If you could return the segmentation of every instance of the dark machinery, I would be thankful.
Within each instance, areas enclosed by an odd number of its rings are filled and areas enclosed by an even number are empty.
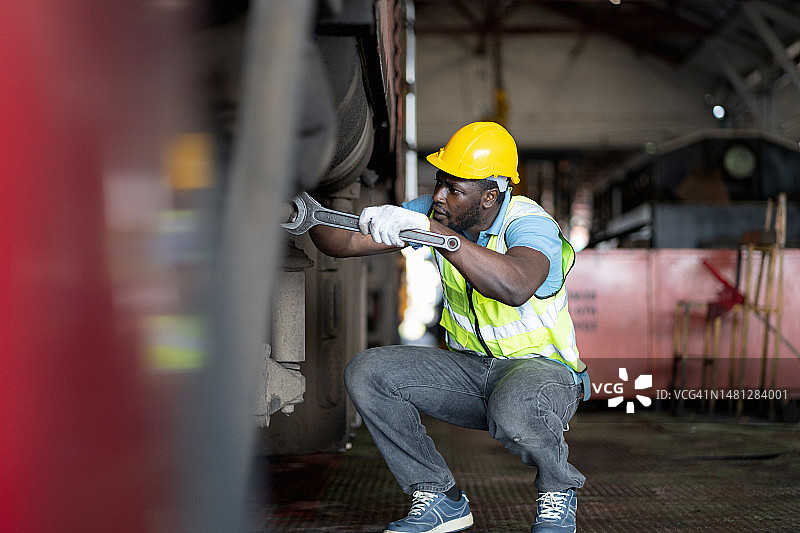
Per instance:
[[[290,143],[294,156],[281,189],[274,192],[284,201],[306,190],[323,205],[318,209],[329,212],[359,213],[365,205],[396,202],[403,192],[396,183],[404,162],[404,99],[405,2],[398,0],[314,1],[306,19],[286,20],[287,31],[303,37],[299,61],[286,65],[286,70],[299,65],[293,89],[299,104],[294,120],[279,132],[269,132]],[[372,343],[397,343],[397,295],[401,272],[392,256],[363,259],[334,259],[320,254],[306,235],[281,232],[283,244],[276,256],[278,271],[270,304],[272,317],[263,329],[263,360],[252,422],[260,427],[260,454],[305,453],[345,449],[357,418],[345,391],[341,374],[349,358]],[[242,139],[243,105],[238,87],[248,81],[247,46],[238,46],[260,33],[253,27],[257,3],[212,2],[210,38],[224,44],[210,70],[211,91],[209,108],[217,110],[214,119],[221,154],[233,152]],[[277,94],[270,86],[276,79],[266,77],[258,90],[265,95]],[[278,47],[273,52],[279,60],[286,52]]]
[[[639,155],[614,169],[595,187],[595,214],[592,243],[601,247],[705,248],[733,247],[738,244],[743,233],[763,225],[764,202],[779,192],[786,192],[789,204],[788,219],[796,219],[800,200],[800,150],[798,146],[759,131],[721,129],[704,131],[657,146],[647,145],[651,152]],[[788,227],[787,246],[800,242],[800,227]]]

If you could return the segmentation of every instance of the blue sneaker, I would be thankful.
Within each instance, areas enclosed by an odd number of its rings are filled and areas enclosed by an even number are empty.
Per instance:
[[[574,488],[559,492],[545,492],[540,494],[537,500],[537,516],[531,527],[531,533],[576,533],[577,494]]]
[[[437,493],[421,491],[414,491],[413,496],[413,503],[407,517],[393,522],[388,525],[383,533],[449,533],[463,530],[473,525],[473,519],[465,493],[462,491],[459,501],[455,502],[442,493]]]

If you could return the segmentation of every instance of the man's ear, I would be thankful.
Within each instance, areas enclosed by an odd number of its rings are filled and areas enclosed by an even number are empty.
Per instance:
[[[495,188],[484,191],[482,197],[482,206],[487,209],[492,207],[496,202],[499,194],[499,190]]]

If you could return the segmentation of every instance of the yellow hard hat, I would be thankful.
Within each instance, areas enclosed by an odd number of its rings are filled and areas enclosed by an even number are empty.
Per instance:
[[[459,129],[439,151],[427,156],[427,161],[444,172],[463,179],[484,179],[494,177],[507,177],[514,184],[520,183],[519,175],[517,170],[518,158],[516,143],[506,129],[494,122],[474,122]]]

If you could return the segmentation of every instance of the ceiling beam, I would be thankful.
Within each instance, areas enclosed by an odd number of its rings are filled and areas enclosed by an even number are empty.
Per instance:
[[[761,12],[776,23],[795,29],[800,28],[800,15],[788,11],[770,3],[761,0],[753,3]]]
[[[750,20],[758,34],[770,50],[774,58],[794,83],[799,90],[800,88],[800,72],[793,60],[789,56],[786,51],[786,47],[780,40],[767,22],[762,12],[757,5],[746,2],[742,4],[743,11]]]
[[[560,3],[564,3],[565,0],[508,0],[501,2],[497,0],[413,0],[415,4],[439,4],[452,3],[455,1],[463,1],[469,3],[479,3],[484,4],[497,2],[505,5],[516,4],[537,4]],[[594,4],[600,2],[605,2],[608,0],[566,0],[575,3],[590,3]],[[626,3],[631,4],[640,3],[651,4],[654,0],[624,0]]]
[[[681,32],[666,28],[661,29],[657,27],[648,28],[629,26],[615,25],[611,28],[595,25],[584,24],[576,26],[526,24],[527,25],[500,26],[501,33],[519,34],[524,33],[534,34],[538,33],[545,34],[569,34],[590,32],[601,33],[613,33],[617,35],[635,35],[647,33],[651,35],[656,34],[679,33],[698,34],[694,31]],[[456,34],[483,33],[488,30],[483,26],[428,25],[417,28],[417,34]],[[710,36],[713,32],[709,30],[701,35]]]
[[[583,33],[589,31],[600,33],[606,33],[613,32],[620,35],[655,34],[686,34],[702,36],[709,36],[714,33],[713,29],[691,25],[677,25],[655,18],[634,23],[612,22],[608,24],[599,24],[586,20],[579,20],[575,25],[561,24],[518,24],[510,26],[503,26],[499,29],[504,33]],[[446,34],[459,33],[481,33],[487,31],[483,24],[474,24],[461,26],[453,24],[454,25],[426,25],[422,27],[416,26],[417,33],[433,34],[438,33]]]
[[[748,86],[722,52],[719,47],[718,43],[712,41],[708,41],[708,47],[716,59],[723,72],[740,97],[746,105],[756,121],[763,126],[763,118],[761,114],[761,110],[756,100],[753,96]]]
[[[633,9],[620,9],[605,2],[596,2],[590,10],[567,2],[563,2],[544,6],[549,10],[582,23],[582,30],[607,35],[620,41],[633,48],[635,52],[653,55],[673,65],[681,64],[686,59],[686,51],[671,45],[668,40],[658,38],[662,36],[673,35],[687,35],[701,39],[715,34],[714,27],[697,23],[680,15],[674,5],[665,10],[662,6],[657,6],[652,3],[639,3],[632,5]]]

